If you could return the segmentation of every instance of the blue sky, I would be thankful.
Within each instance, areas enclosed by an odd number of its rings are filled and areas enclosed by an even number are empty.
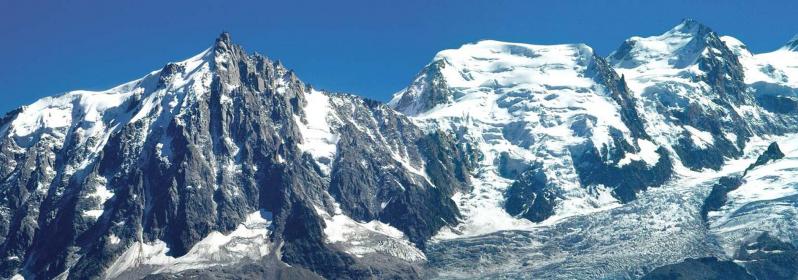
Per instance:
[[[630,36],[659,34],[674,26],[683,18],[694,18],[720,33],[737,37],[756,52],[769,51],[782,45],[798,32],[794,14],[798,9],[798,1],[605,1],[430,1],[414,0],[392,1],[316,1],[294,0],[272,1],[151,1],[147,0],[127,1],[0,0],[0,111],[4,112],[46,96],[77,89],[104,89],[139,77],[171,61],[183,60],[208,47],[221,31],[230,31],[234,40],[250,52],[257,51],[294,68],[302,79],[318,88],[352,93],[384,101],[411,81],[413,77],[438,51],[483,39],[491,39],[538,44],[586,43],[603,55],[608,54]]]

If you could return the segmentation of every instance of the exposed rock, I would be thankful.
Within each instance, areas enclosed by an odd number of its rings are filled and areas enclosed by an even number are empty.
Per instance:
[[[469,189],[468,155],[446,134],[418,129],[409,119],[374,101],[318,91],[300,81],[291,70],[260,55],[250,55],[231,42],[229,34],[223,33],[209,50],[186,61],[167,64],[161,71],[105,92],[75,92],[45,100],[6,116],[0,123],[0,175],[5,179],[0,185],[0,258],[0,275],[7,277],[19,273],[28,278],[53,278],[63,273],[71,278],[113,277],[125,275],[136,278],[160,271],[171,262],[181,262],[201,242],[212,236],[233,234],[253,211],[269,213],[267,251],[281,251],[281,255],[239,266],[169,271],[158,277],[226,278],[234,273],[275,279],[316,274],[326,278],[419,278],[420,266],[385,254],[380,263],[357,258],[327,241],[323,215],[341,212],[360,222],[380,221],[399,230],[404,237],[421,247],[441,227],[458,223],[459,212],[450,196]],[[67,114],[57,123],[39,122],[40,128],[28,132],[25,121],[45,111]],[[157,247],[163,244],[162,252],[141,251],[128,260],[131,251]],[[240,258],[235,251],[217,258]],[[145,258],[152,257],[168,261],[163,264]],[[300,268],[291,270],[283,262]]]
[[[683,280],[694,279],[692,280],[735,279],[758,279],[747,273],[745,269],[732,261],[721,261],[714,257],[706,257],[708,258],[690,259],[686,259],[680,263],[663,266],[656,269],[646,275],[641,279],[650,280],[673,280],[678,279]]]
[[[743,264],[750,274],[754,276],[758,279],[796,279],[798,276],[798,267],[794,264],[798,263],[798,251],[792,244],[781,241],[771,236],[766,232],[757,237],[754,241],[747,244],[742,244],[735,257],[736,260]]]
[[[784,153],[780,149],[777,143],[773,141],[768,147],[757,159],[757,160],[748,167],[743,174],[743,177],[749,171],[754,168],[760,166],[764,165],[768,163],[785,157]]]
[[[554,214],[555,200],[556,195],[555,190],[547,186],[547,180],[546,175],[537,168],[533,168],[521,174],[515,182],[507,189],[505,205],[504,206],[508,213],[514,216],[519,216],[534,222],[540,222]]]

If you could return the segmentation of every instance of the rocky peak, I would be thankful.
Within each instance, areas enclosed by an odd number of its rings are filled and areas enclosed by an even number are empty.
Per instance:
[[[453,96],[446,83],[446,79],[442,73],[447,66],[446,61],[442,59],[434,61],[422,69],[410,86],[395,94],[389,105],[396,110],[409,115],[415,115],[429,110],[440,104],[451,102]]]
[[[645,65],[652,67],[663,63],[675,68],[686,68],[692,66],[706,54],[712,54],[712,51],[706,52],[708,48],[720,49],[725,47],[715,32],[708,27],[692,19],[685,19],[673,28],[660,35],[647,37],[634,36],[624,41],[620,47],[607,58],[617,68],[634,68]]]
[[[238,60],[250,58],[249,56],[242,47],[234,43],[233,42],[229,33],[223,31],[216,40],[212,48],[213,50],[213,61],[216,67],[222,70],[228,70],[229,66],[236,63]]]
[[[755,162],[750,165],[745,171],[744,174],[756,167],[764,165],[770,162],[784,158],[785,154],[781,150],[777,142],[772,142],[768,147],[765,152],[760,155]]]
[[[227,32],[223,32],[216,38],[215,43],[215,48],[220,50],[229,49],[232,44],[231,35]]]
[[[290,69],[261,55],[249,54],[231,40],[229,33],[222,33],[210,48],[186,60],[169,63],[141,79],[101,92],[77,91],[58,97],[44,98],[23,111],[0,117],[0,178],[14,178],[0,183],[0,222],[0,259],[12,261],[0,262],[0,279],[19,273],[29,279],[52,279],[62,273],[70,278],[140,278],[154,272],[144,248],[159,247],[158,259],[205,262],[207,243],[224,256],[214,254],[212,264],[225,265],[246,259],[277,258],[272,261],[304,267],[327,278],[374,278],[400,266],[409,271],[414,266],[403,262],[425,258],[418,248],[444,226],[457,223],[460,215],[451,197],[468,186],[466,156],[447,134],[427,134],[405,117],[376,102],[310,89]],[[384,264],[362,263],[347,252],[362,252],[363,248],[374,251],[378,258],[398,259]],[[237,241],[234,250],[216,241],[221,235]],[[358,239],[364,233],[369,237],[369,245]],[[237,240],[245,227],[249,238]],[[32,170],[49,170],[42,177]],[[373,225],[388,231],[370,230]],[[266,254],[278,250],[280,257]]]

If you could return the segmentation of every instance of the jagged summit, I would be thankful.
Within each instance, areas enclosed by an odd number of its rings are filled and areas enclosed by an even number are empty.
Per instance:
[[[707,26],[700,22],[694,19],[688,18],[684,18],[681,22],[666,33],[676,33],[693,34],[698,36],[702,36],[708,34],[713,31]]]
[[[231,43],[231,36],[229,32],[225,31],[224,31],[217,37],[216,41],[221,42]]]
[[[237,51],[242,51],[242,48],[234,43],[232,40],[230,33],[226,32],[222,32],[216,39],[214,44],[212,48],[213,48],[217,56],[223,54],[224,52]]]
[[[634,68],[645,65],[649,68],[659,68],[663,65],[668,65],[678,68],[685,68],[693,65],[707,47],[716,47],[720,42],[718,36],[708,27],[692,19],[685,19],[673,28],[659,35],[646,37],[634,36],[624,41],[618,49],[609,55],[608,59],[613,66],[621,68]]]
[[[451,196],[470,187],[466,156],[447,134],[421,130],[404,116],[379,103],[348,95],[332,94],[310,88],[287,68],[262,56],[247,53],[223,32],[211,47],[186,60],[168,63],[145,77],[105,91],[78,91],[40,100],[0,119],[0,228],[0,278],[24,277],[30,279],[77,278],[141,279],[149,274],[170,274],[204,268],[257,262],[266,274],[299,273],[306,276],[285,277],[305,279],[313,273],[332,279],[352,277],[365,278],[417,275],[414,265],[426,259],[420,248],[443,226],[457,223],[460,214]],[[361,262],[363,255],[380,259],[380,263]]]
[[[205,50],[186,60],[168,63],[140,79],[103,91],[75,91],[35,102],[0,118],[0,265],[0,278],[55,279],[225,278],[328,279],[508,278],[577,279],[638,277],[652,268],[693,257],[713,255],[754,271],[762,254],[790,253],[747,250],[730,254],[754,233],[766,228],[774,237],[795,243],[796,158],[798,137],[780,138],[784,134],[798,132],[797,53],[791,46],[766,54],[751,54],[740,40],[719,36],[703,24],[687,19],[660,35],[630,38],[605,61],[584,44],[537,45],[486,40],[439,52],[408,87],[397,93],[388,106],[352,95],[330,93],[309,87],[279,62],[244,50],[224,31]],[[725,189],[716,209],[698,216],[710,188],[734,173],[742,176],[739,187]],[[784,158],[750,165],[769,142],[777,141]]]

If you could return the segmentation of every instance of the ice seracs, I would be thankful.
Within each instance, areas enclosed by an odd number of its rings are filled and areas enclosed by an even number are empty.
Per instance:
[[[796,40],[773,52],[753,55],[740,40],[718,34],[696,21],[686,20],[661,35],[629,38],[614,54],[602,59],[584,44],[536,45],[486,40],[439,52],[409,85],[388,103],[402,115],[379,102],[311,88],[285,67],[260,55],[249,55],[222,33],[211,48],[189,59],[167,65],[142,78],[102,92],[78,91],[42,100],[0,118],[0,224],[0,277],[59,278],[92,278],[196,277],[221,278],[240,273],[312,272],[330,279],[353,277],[420,278],[426,276],[474,278],[636,278],[653,268],[694,257],[737,258],[736,250],[764,231],[781,240],[796,243],[798,183],[794,183],[798,103],[795,98]],[[739,188],[729,189],[715,207],[706,207],[707,194],[720,179],[739,175]],[[783,147],[786,157],[755,157],[775,140]],[[760,263],[738,258],[735,265]]]
[[[389,104],[398,110],[412,116],[420,124],[430,127],[445,129],[472,143],[482,156],[474,173],[474,189],[471,193],[459,194],[454,198],[465,215],[464,223],[440,236],[467,236],[505,229],[530,228],[530,223],[507,214],[503,209],[505,192],[519,174],[528,171],[531,166],[541,166],[548,179],[545,187],[554,189],[552,200],[556,200],[553,221],[559,218],[613,206],[618,201],[611,195],[604,195],[608,189],[597,185],[590,187],[582,184],[583,180],[577,172],[573,158],[588,150],[596,149],[604,161],[623,166],[633,161],[653,165],[659,161],[656,145],[644,139],[636,140],[626,121],[623,110],[634,110],[618,104],[618,89],[611,87],[605,77],[612,77],[602,59],[596,56],[591,48],[583,44],[553,45],[547,46],[504,42],[487,40],[465,45],[457,49],[441,51],[420,73],[410,86],[394,95]],[[618,144],[633,147],[625,158],[612,158]]]

